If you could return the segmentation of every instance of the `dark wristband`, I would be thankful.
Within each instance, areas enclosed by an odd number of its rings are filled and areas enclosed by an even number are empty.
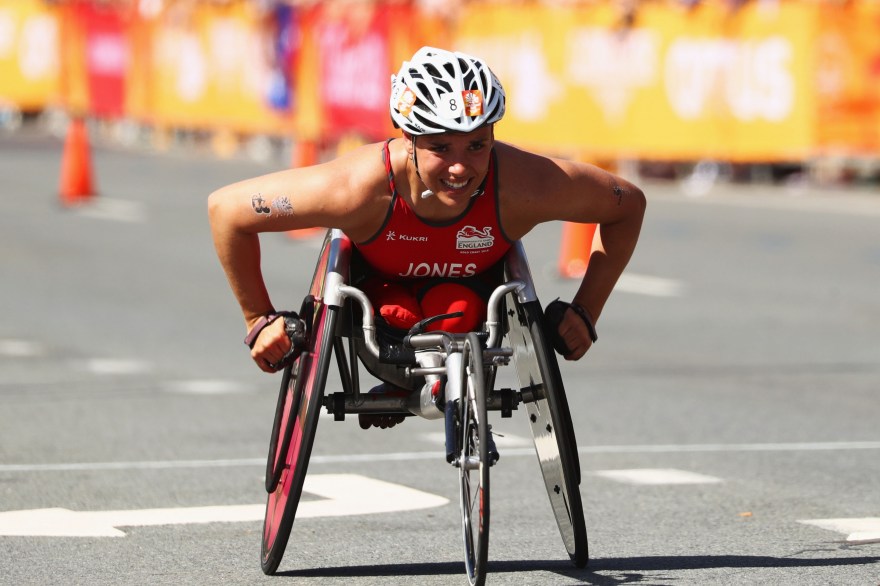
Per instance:
[[[279,318],[289,315],[297,315],[293,312],[284,311],[278,312],[273,311],[260,318],[260,319],[248,333],[243,343],[253,350],[253,347],[259,334],[268,326]]]
[[[597,332],[591,318],[586,310],[579,304],[572,302],[570,306],[581,318],[584,322],[588,330],[591,341],[595,343],[598,339]]]

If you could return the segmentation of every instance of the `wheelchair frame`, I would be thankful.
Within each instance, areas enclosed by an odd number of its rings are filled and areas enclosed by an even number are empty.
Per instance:
[[[447,461],[460,470],[461,508],[465,562],[469,584],[482,584],[486,578],[489,526],[489,469],[499,458],[488,423],[487,411],[499,411],[506,418],[522,404],[527,412],[547,493],[567,552],[577,568],[586,566],[588,559],[587,537],[579,485],[581,478],[575,436],[556,357],[543,332],[544,318],[521,242],[516,242],[503,260],[504,278],[489,298],[485,331],[458,335],[441,332],[415,333],[406,337],[403,344],[379,344],[371,303],[363,292],[350,284],[353,243],[339,230],[330,230],[326,235],[311,284],[299,314],[307,324],[307,348],[284,370],[272,432],[266,473],[267,505],[263,529],[261,565],[265,574],[273,574],[279,566],[287,544],[301,494],[321,407],[343,421],[346,414],[369,413],[416,415],[430,419],[445,419]],[[406,396],[360,392],[359,365],[384,381],[376,372],[396,370],[412,389]],[[520,385],[518,389],[494,389],[496,371],[513,360]],[[331,355],[335,355],[343,390],[324,396]]]

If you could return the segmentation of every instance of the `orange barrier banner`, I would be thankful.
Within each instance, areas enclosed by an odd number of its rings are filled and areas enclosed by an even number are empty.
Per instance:
[[[55,11],[41,0],[0,0],[0,107],[5,103],[26,111],[37,111],[43,109],[56,98],[59,87],[59,27]]]
[[[818,130],[818,154],[856,152],[876,154],[880,148],[880,33],[880,3],[867,1],[850,4],[846,10],[837,10],[833,7],[823,6],[820,33],[814,41],[816,59],[815,74],[820,124]]]

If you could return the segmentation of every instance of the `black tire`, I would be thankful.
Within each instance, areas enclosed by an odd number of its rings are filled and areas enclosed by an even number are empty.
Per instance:
[[[318,422],[332,351],[336,324],[337,308],[319,304],[315,308],[311,338],[308,347],[290,367],[283,378],[270,447],[267,475],[271,473],[273,478],[265,480],[269,490],[262,534],[261,565],[264,574],[274,574],[280,564],[287,545],[301,495]]]
[[[484,585],[487,573],[490,511],[489,474],[491,464],[489,446],[489,427],[487,419],[485,376],[480,340],[474,332],[466,338],[462,359],[462,379],[458,421],[460,489],[460,503],[466,571],[470,585]]]
[[[514,360],[547,492],[558,527],[569,556],[577,567],[585,567],[589,558],[586,526],[579,486],[581,478],[576,440],[558,364],[551,345],[546,341],[543,331],[543,312],[538,301],[520,304],[515,298],[512,304],[514,311],[507,312],[509,341],[514,350]]]

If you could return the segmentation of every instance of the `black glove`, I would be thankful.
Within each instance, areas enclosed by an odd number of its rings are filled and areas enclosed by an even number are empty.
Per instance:
[[[598,338],[595,328],[592,322],[584,309],[579,305],[562,301],[558,298],[546,306],[544,311],[545,317],[544,326],[545,324],[544,332],[558,354],[565,356],[571,354],[571,349],[569,349],[559,332],[559,326],[567,309],[571,308],[581,317],[587,328],[592,341],[596,342]]]
[[[271,365],[273,368],[280,369],[286,366],[297,359],[305,348],[308,340],[306,324],[295,312],[291,312],[283,316],[286,333],[291,342],[291,348],[278,363]]]

